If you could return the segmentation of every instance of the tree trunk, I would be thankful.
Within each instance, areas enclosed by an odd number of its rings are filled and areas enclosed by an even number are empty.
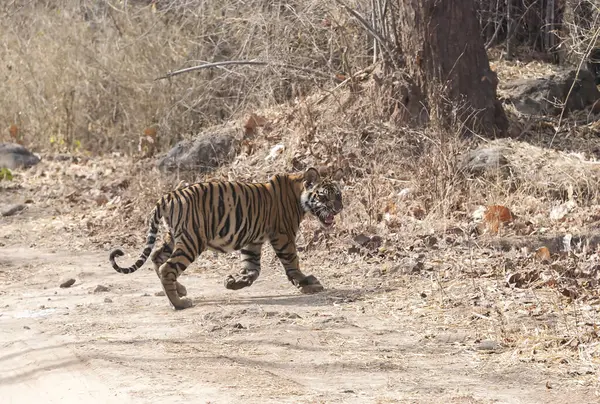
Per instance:
[[[506,116],[496,94],[498,80],[496,75],[490,68],[473,0],[398,0],[398,17],[397,21],[407,69],[421,92],[418,96],[428,110],[430,119],[447,127],[458,124],[469,130],[485,133],[489,135],[505,131],[509,125]]]

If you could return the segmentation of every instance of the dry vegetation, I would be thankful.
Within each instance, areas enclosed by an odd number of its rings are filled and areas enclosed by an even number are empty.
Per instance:
[[[299,242],[307,263],[327,262],[334,270],[317,271],[327,284],[373,291],[369,294],[335,298],[366,301],[373,313],[405,309],[415,316],[414,326],[425,341],[443,339],[469,329],[474,341],[495,340],[503,349],[492,361],[500,368],[518,362],[544,366],[564,378],[576,378],[579,384],[596,388],[600,353],[599,241],[592,237],[600,224],[600,168],[594,160],[600,144],[596,138],[595,116],[590,110],[565,118],[559,131],[555,120],[525,121],[512,117],[511,127],[521,135],[517,140],[464,139],[451,130],[399,128],[386,92],[391,82],[381,81],[380,65],[371,66],[370,43],[364,29],[338,6],[315,0],[295,3],[252,0],[243,2],[189,0],[157,2],[35,1],[16,0],[0,5],[2,46],[0,121],[19,126],[19,141],[44,155],[44,162],[30,171],[16,173],[13,183],[2,183],[2,193],[34,200],[28,209],[33,218],[5,239],[4,243],[26,242],[38,246],[108,249],[123,244],[133,253],[143,244],[146,219],[151,204],[180,179],[194,181],[206,178],[265,180],[274,172],[300,170],[310,166],[341,166],[346,169],[345,209],[333,232],[323,233],[313,221],[304,222]],[[147,127],[157,127],[161,151],[182,137],[195,135],[225,121],[239,126],[238,153],[232,162],[207,175],[180,173],[173,179],[157,172],[154,158],[138,158],[137,140]],[[513,165],[509,176],[471,177],[461,164],[467,150],[485,142],[504,147]],[[174,69],[212,61],[254,59],[273,63],[268,67],[240,66],[205,70],[160,81],[153,80]],[[502,81],[512,76],[543,75],[553,67],[539,62],[522,63],[498,60],[493,63]],[[492,231],[473,217],[479,206],[504,205],[515,215]],[[265,124],[249,136],[242,127],[251,112],[265,118]],[[370,1],[346,2],[359,10],[368,9]],[[73,161],[58,161],[57,152],[76,154]],[[268,157],[274,145],[286,146],[276,158]],[[566,235],[582,242],[566,247],[561,243]],[[64,234],[70,237],[48,240],[43,234]],[[228,268],[232,266],[229,256],[216,260]],[[5,223],[19,224],[17,215]],[[552,137],[554,149],[545,148]]]
[[[221,122],[242,114],[249,108],[256,108],[290,100],[296,95],[332,82],[336,73],[352,73],[366,65],[364,46],[367,36],[347,15],[318,1],[293,3],[254,1],[241,2],[185,1],[132,1],[119,3],[75,0],[45,1],[13,0],[0,5],[3,44],[0,52],[3,62],[0,68],[2,99],[0,118],[5,123],[19,125],[21,139],[28,145],[46,149],[51,145],[65,150],[75,147],[94,153],[116,150],[129,154],[136,151],[138,138],[146,127],[157,126],[163,148],[184,136],[197,133],[208,125]],[[277,64],[273,67],[235,67],[203,71],[163,81],[153,81],[169,71],[205,62],[254,59]],[[302,70],[278,65],[301,66]]]

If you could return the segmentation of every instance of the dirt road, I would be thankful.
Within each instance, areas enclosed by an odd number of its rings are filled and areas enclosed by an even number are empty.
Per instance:
[[[223,269],[223,260],[207,256],[182,277],[196,306],[178,313],[170,309],[164,296],[154,296],[161,289],[154,273],[144,268],[128,277],[114,272],[107,263],[107,252],[69,252],[7,245],[0,249],[2,291],[0,319],[0,395],[3,403],[157,403],[240,403],[550,403],[554,402],[591,403],[597,400],[593,389],[554,377],[539,364],[514,362],[508,367],[493,358],[500,353],[477,348],[468,342],[469,330],[447,333],[446,337],[428,340],[419,313],[425,307],[420,296],[405,291],[331,287],[327,292],[310,296],[300,295],[288,284],[275,259],[268,260],[260,280],[247,290],[234,292],[224,289],[221,281],[230,268]],[[77,282],[69,289],[58,288],[61,280],[72,276]],[[106,286],[108,291],[95,291],[98,285]],[[235,256],[226,259],[234,269]]]

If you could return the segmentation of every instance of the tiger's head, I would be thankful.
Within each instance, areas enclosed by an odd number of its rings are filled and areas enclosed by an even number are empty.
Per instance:
[[[327,178],[323,178],[315,168],[309,168],[304,174],[303,190],[301,196],[301,205],[305,212],[311,213],[318,218],[322,226],[327,228],[332,226],[334,222],[334,216],[340,213],[343,207],[341,189],[339,182],[342,178],[343,172],[340,168],[331,176]]]

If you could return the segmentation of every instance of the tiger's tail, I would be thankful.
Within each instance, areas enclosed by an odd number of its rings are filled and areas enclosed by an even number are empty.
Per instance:
[[[131,267],[121,267],[116,263],[115,258],[125,255],[121,249],[116,249],[111,252],[109,258],[111,265],[117,272],[125,274],[133,273],[141,267],[143,266],[153,249],[155,244],[159,226],[159,222],[162,216],[161,207],[161,203],[157,203],[151,214],[149,222],[149,229],[147,235],[146,245],[137,261]]]

